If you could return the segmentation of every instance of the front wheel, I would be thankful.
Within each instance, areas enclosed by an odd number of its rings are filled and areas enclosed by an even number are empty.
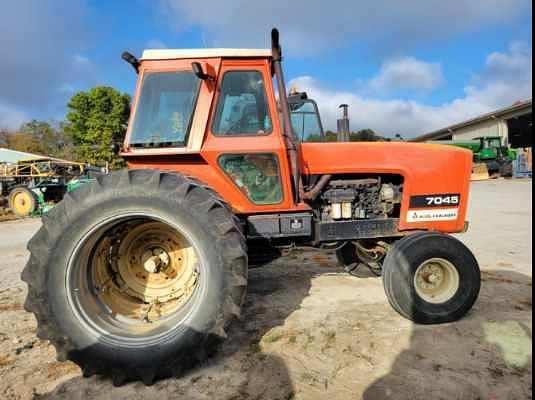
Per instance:
[[[37,208],[37,199],[35,194],[31,190],[26,187],[22,186],[18,186],[11,190],[9,197],[9,207],[14,214],[18,217],[27,217],[34,213]]]
[[[231,321],[238,316],[244,300],[247,280],[247,254],[243,235],[232,213],[215,194],[198,183],[179,175],[147,170],[115,172],[71,193],[43,220],[43,227],[29,243],[31,256],[21,278],[30,286],[25,308],[36,315],[38,322],[38,337],[50,340],[56,348],[60,360],[70,359],[80,365],[85,375],[99,374],[112,377],[116,384],[138,379],[150,384],[156,379],[176,375],[212,353],[216,346],[226,335],[225,331]]]
[[[386,294],[393,308],[404,317],[420,324],[437,324],[457,321],[466,315],[474,305],[479,295],[481,284],[481,273],[477,262],[471,251],[460,241],[448,235],[424,232],[408,236],[397,242],[388,253],[383,266],[383,278]]]

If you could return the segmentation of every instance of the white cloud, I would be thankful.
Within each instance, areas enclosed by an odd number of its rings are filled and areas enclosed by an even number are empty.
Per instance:
[[[374,48],[385,47],[399,51],[405,51],[416,43],[427,43],[434,38],[446,38],[480,29],[485,26],[506,24],[531,11],[531,0],[487,0],[483,1],[463,0],[452,1],[426,0],[332,0],[327,3],[323,0],[226,0],[205,0],[200,7],[198,0],[160,0],[162,7],[162,16],[173,26],[180,30],[192,25],[201,27],[207,34],[210,45],[227,47],[246,46],[256,47],[268,45],[268,32],[274,26],[281,28],[283,44],[292,54],[316,54],[329,47],[340,47],[352,42],[373,41]]]
[[[329,89],[311,77],[306,76],[295,79],[290,84],[308,92],[311,97],[317,100],[326,128],[334,129],[336,120],[339,116],[338,105],[344,103],[351,104],[350,112],[353,129],[371,128],[382,134],[390,135],[400,133],[407,137],[411,137],[450,125],[511,104],[519,100],[525,100],[532,97],[532,49],[524,45],[514,43],[506,53],[494,53],[488,56],[484,70],[475,78],[473,84],[465,88],[464,96],[438,106],[433,106],[414,101],[394,99],[390,100],[382,100],[346,91],[340,91]]]
[[[441,65],[437,63],[428,63],[417,59],[413,57],[403,57],[385,62],[381,67],[379,74],[370,81],[369,85],[373,92],[386,93],[398,90],[409,89],[424,90],[428,91],[436,88],[444,83],[444,77],[442,71]]]
[[[73,58],[73,63],[77,66],[86,66],[90,64],[91,63],[88,57],[79,54],[75,54]]]

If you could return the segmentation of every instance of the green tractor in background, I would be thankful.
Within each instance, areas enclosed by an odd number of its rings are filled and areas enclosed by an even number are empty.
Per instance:
[[[478,137],[468,141],[439,141],[434,143],[454,146],[464,148],[473,152],[474,174],[479,176],[487,174],[491,177],[503,176],[504,177],[513,177],[513,161],[517,159],[517,152],[503,145],[501,136],[487,136],[485,137]]]
[[[34,210],[31,215],[35,216],[39,216],[46,215],[53,208],[54,208],[57,202],[47,200],[47,186],[46,185],[37,187],[32,190],[36,202]],[[85,175],[76,178],[64,184],[60,185],[62,194],[73,192],[83,185],[89,183],[96,181],[96,179],[89,176],[90,175]]]

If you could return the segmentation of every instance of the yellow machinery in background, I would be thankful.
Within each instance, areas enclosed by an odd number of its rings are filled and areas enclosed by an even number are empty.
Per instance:
[[[67,190],[68,182],[83,176],[87,173],[88,166],[79,163],[44,157],[37,159],[23,160],[13,164],[6,163],[0,164],[0,196],[7,197],[10,209],[16,216],[23,217],[31,215],[43,204],[60,202]]]

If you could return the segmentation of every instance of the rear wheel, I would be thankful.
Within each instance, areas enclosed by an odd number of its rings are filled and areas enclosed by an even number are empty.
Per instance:
[[[9,207],[14,214],[19,217],[27,217],[34,213],[37,206],[37,202],[35,194],[31,190],[26,187],[15,187],[17,188],[12,189],[9,195]]]
[[[115,384],[139,379],[150,385],[155,379],[176,375],[211,354],[226,335],[225,331],[231,321],[238,316],[245,296],[247,277],[247,256],[244,238],[232,213],[214,194],[197,183],[178,175],[144,170],[118,172],[105,177],[70,194],[44,219],[44,226],[29,244],[31,257],[22,277],[30,287],[25,307],[38,318],[38,337],[50,340],[55,346],[60,360],[69,359],[79,364],[86,375],[99,374],[113,377]]]
[[[437,233],[429,233],[425,232],[411,235],[400,240],[392,247],[385,260],[383,267],[383,277],[386,294],[392,306],[403,316],[418,323],[425,324],[445,323],[455,321],[466,315],[473,306],[479,295],[481,284],[481,275],[477,261],[469,249],[462,243],[453,237]]]
[[[504,161],[500,167],[500,171],[499,172],[501,177],[509,178],[513,177],[514,173],[514,169],[513,162],[509,160],[505,161]]]

